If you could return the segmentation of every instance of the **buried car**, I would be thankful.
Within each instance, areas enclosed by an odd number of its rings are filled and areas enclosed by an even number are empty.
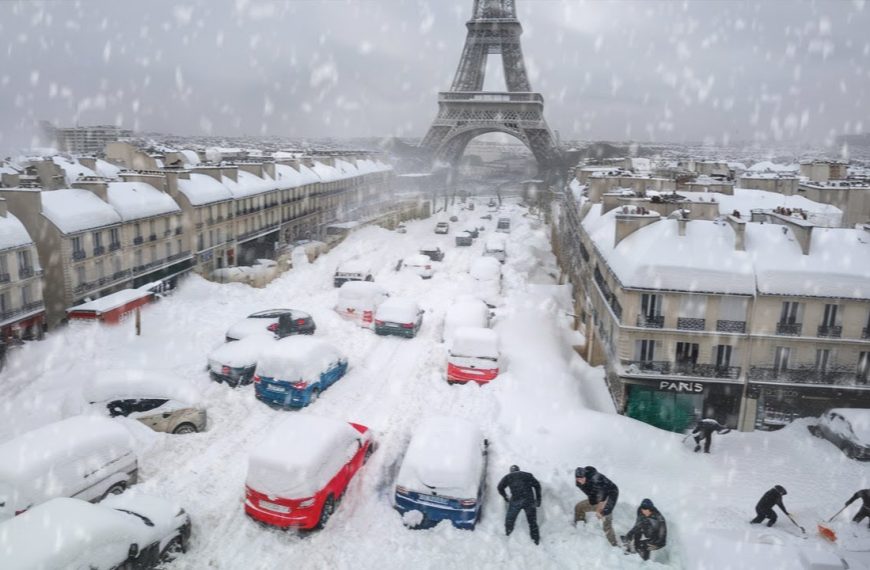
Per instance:
[[[275,340],[274,335],[268,332],[263,332],[244,337],[240,341],[224,343],[209,354],[208,359],[208,368],[211,379],[219,383],[225,383],[233,388],[252,383],[257,362],[260,356]]]
[[[345,282],[339,289],[337,301],[334,310],[344,319],[353,321],[361,326],[371,328],[374,322],[374,313],[383,301],[390,296],[383,287],[372,282],[358,281]]]
[[[410,299],[393,297],[387,300],[378,307],[375,316],[375,332],[379,335],[396,335],[411,338],[415,337],[422,323],[423,311],[415,301]]]
[[[444,258],[444,251],[440,247],[429,245],[431,246],[426,246],[420,249],[419,253],[428,257],[432,261],[442,261]]]
[[[495,258],[487,256],[483,256],[472,261],[469,269],[469,273],[475,282],[475,289],[476,295],[484,301],[488,306],[492,307],[496,306],[499,301],[501,293],[501,265]]]
[[[254,313],[232,325],[227,331],[225,336],[228,342],[239,340],[247,336],[254,335],[264,332],[270,332],[279,338],[297,334],[314,334],[316,326],[312,317],[307,313],[293,309],[272,309]]]
[[[176,434],[194,433],[206,430],[208,412],[198,404],[199,396],[193,384],[185,379],[157,371],[124,369],[101,371],[89,379],[83,389],[83,398],[96,409],[113,417],[126,417],[137,420],[155,431]]]
[[[448,308],[445,315],[442,336],[442,341],[448,344],[452,342],[454,332],[461,327],[475,327],[488,328],[491,316],[489,309],[483,301],[471,295],[461,295]]]
[[[870,460],[870,409],[850,408],[837,408],[829,410],[822,414],[815,426],[808,426],[812,434],[829,441],[844,452],[848,458],[863,460]]]
[[[402,514],[407,525],[416,528],[429,528],[444,520],[450,521],[455,527],[473,530],[479,518],[484,496],[488,443],[477,426],[466,419],[447,417],[429,417],[420,422],[414,433],[403,460],[396,482],[394,501],[395,509]]]
[[[408,269],[420,276],[423,279],[430,279],[433,275],[432,261],[428,256],[420,254],[407,257],[402,260],[401,267]]]
[[[317,400],[321,392],[336,382],[345,375],[348,365],[346,357],[337,349],[328,343],[317,338],[296,336],[279,340],[262,354],[258,362],[254,378],[256,398],[274,408],[302,408]]]
[[[25,433],[0,445],[0,517],[0,521],[21,514],[36,505],[57,497],[72,497],[89,501],[98,501],[111,494],[120,493],[138,481],[138,461],[133,449],[135,442],[126,429],[109,419],[97,416],[74,416]]]
[[[499,375],[499,352],[496,332],[488,328],[470,327],[461,327],[456,330],[447,356],[447,382],[451,384],[473,382],[481,384],[494,380]]]
[[[341,263],[337,268],[333,277],[333,285],[337,288],[342,286],[345,282],[352,281],[365,281],[372,282],[374,280],[371,268],[365,262],[360,259],[354,258]]]
[[[349,483],[374,450],[374,443],[367,427],[334,419],[308,415],[293,415],[280,422],[249,454],[244,508],[247,515],[258,521],[281,528],[296,527],[304,529],[322,528],[333,513],[347,489]]]
[[[114,496],[97,505],[71,498],[56,498],[42,504],[4,524],[0,533],[0,566],[5,570],[57,569],[150,569],[174,559],[186,550],[191,531],[190,519],[183,509],[162,498],[128,493],[121,496]]]

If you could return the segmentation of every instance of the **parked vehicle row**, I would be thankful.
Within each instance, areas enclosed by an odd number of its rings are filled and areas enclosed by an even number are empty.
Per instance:
[[[304,407],[316,401],[322,391],[326,389],[344,376],[348,367],[347,358],[337,349],[328,343],[319,339],[310,337],[295,336],[279,340],[261,355],[257,365],[254,380],[256,398],[270,406],[278,408],[299,408]]]

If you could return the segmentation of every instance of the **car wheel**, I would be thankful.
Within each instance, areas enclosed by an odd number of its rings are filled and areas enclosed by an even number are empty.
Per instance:
[[[101,499],[104,499],[111,495],[120,495],[125,491],[126,487],[126,483],[116,483],[109,488],[105,493]]]
[[[183,542],[180,536],[173,538],[160,554],[160,563],[167,563],[173,561],[186,550]]]
[[[334,511],[335,506],[335,502],[331,494],[325,501],[322,508],[320,517],[317,524],[316,528],[320,529],[324,528],[324,527]]]
[[[180,434],[178,435],[184,434],[197,433],[197,428],[192,424],[188,422],[183,422],[185,423],[180,424],[173,430],[172,434]]]

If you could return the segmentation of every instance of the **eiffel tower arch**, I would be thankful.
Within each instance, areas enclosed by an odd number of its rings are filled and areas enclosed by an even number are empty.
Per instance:
[[[468,33],[457,71],[449,91],[439,93],[439,111],[421,145],[436,161],[457,165],[469,142],[476,137],[486,133],[499,132],[514,136],[526,145],[533,154],[541,170],[552,168],[560,163],[560,153],[543,114],[544,100],[541,94],[532,91],[525,67],[520,40],[522,27],[516,15],[515,0],[474,0],[472,16],[466,25]],[[501,54],[507,91],[499,92],[483,91],[487,58],[491,54]]]

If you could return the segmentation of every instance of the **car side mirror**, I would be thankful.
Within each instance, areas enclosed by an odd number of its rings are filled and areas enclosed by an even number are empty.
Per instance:
[[[138,545],[134,543],[135,544],[131,544],[129,548],[128,555],[131,558],[137,558],[139,555],[139,549]]]

